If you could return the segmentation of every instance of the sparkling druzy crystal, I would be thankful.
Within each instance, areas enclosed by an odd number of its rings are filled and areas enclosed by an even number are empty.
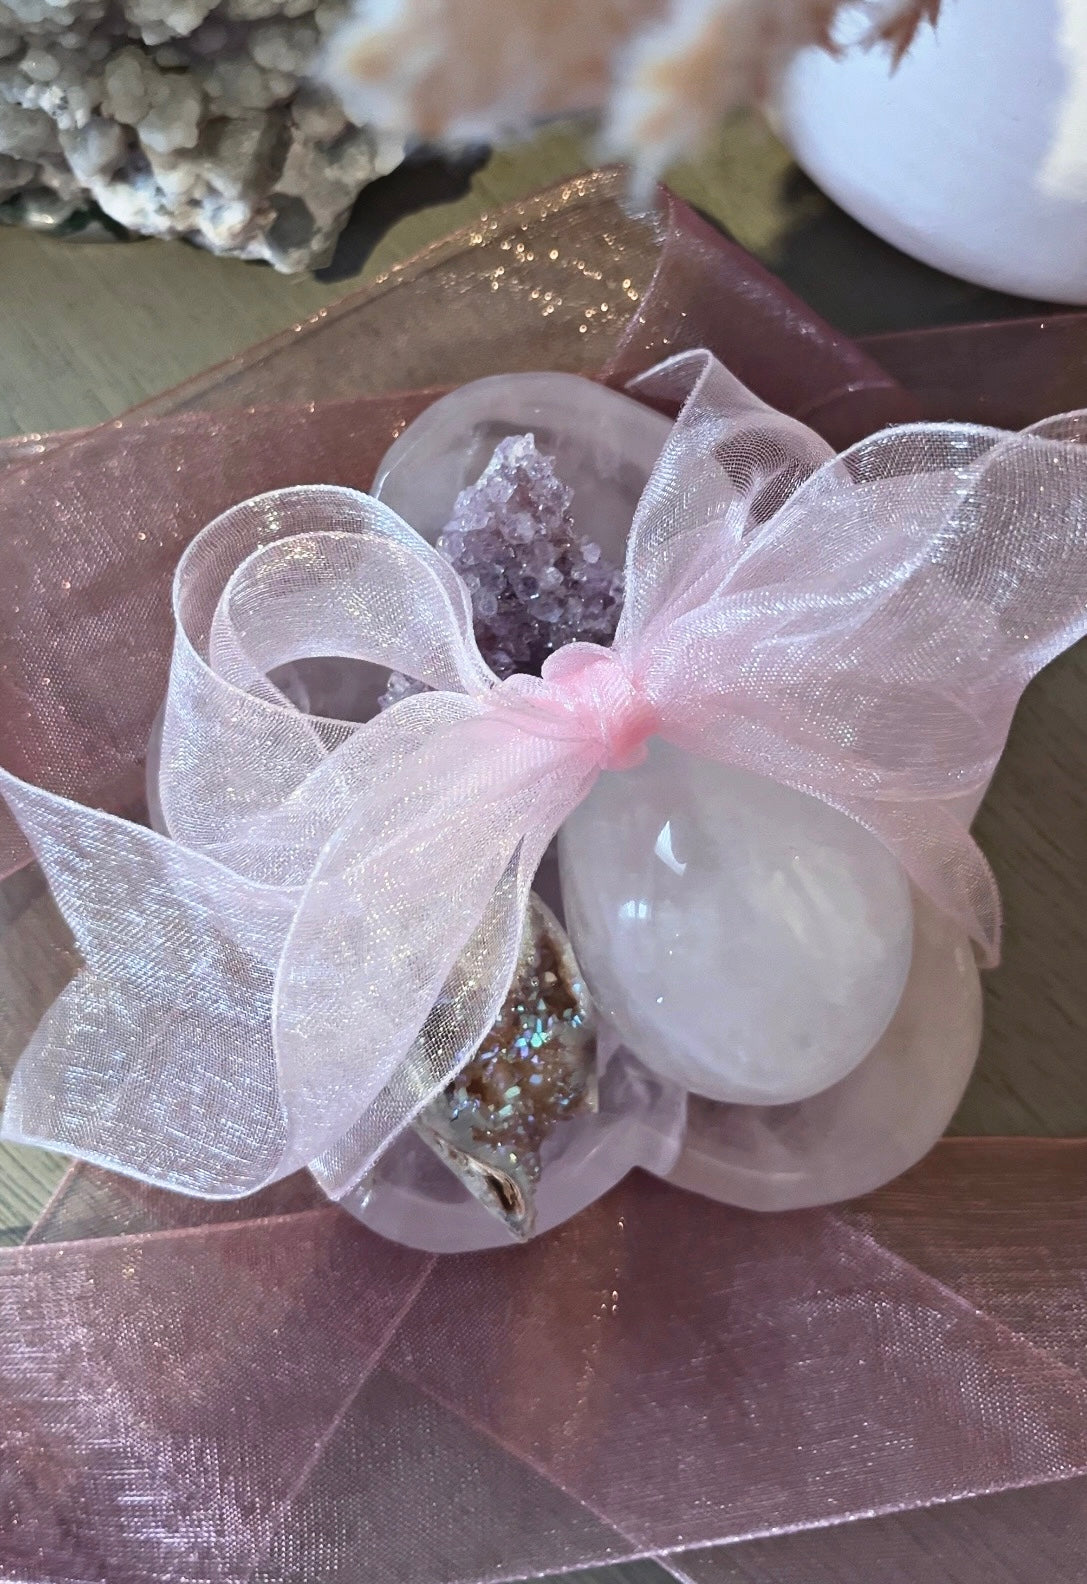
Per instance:
[[[445,1090],[418,1115],[416,1129],[480,1201],[500,1217],[515,1236],[527,1239],[535,1227],[534,1191],[540,1174],[542,1144],[557,1124],[596,1106],[596,1040],[591,1006],[563,929],[551,912],[534,894],[530,900],[515,977],[498,1017],[474,1056]]]
[[[553,459],[539,452],[532,434],[502,439],[480,479],[459,495],[453,518],[438,539],[438,548],[461,575],[472,596],[476,637],[485,658],[499,676],[538,672],[548,654],[576,639],[608,644],[614,634],[623,595],[623,572],[605,561],[599,545],[576,534],[571,513],[572,492],[559,477]]]
[[[576,532],[572,514],[572,492],[560,477],[553,459],[539,451],[532,434],[501,439],[479,479],[459,493],[451,520],[437,538],[437,547],[462,577],[472,600],[475,634],[484,658],[500,678],[517,673],[538,674],[547,655],[575,640],[609,643],[614,633],[623,597],[623,572],[604,555],[599,545]],[[394,672],[380,701],[383,708],[420,689],[419,684]]]

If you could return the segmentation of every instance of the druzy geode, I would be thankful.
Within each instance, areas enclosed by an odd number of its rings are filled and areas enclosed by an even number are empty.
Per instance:
[[[556,1124],[596,1106],[595,1028],[591,1005],[563,929],[551,911],[533,894],[530,898],[516,973],[500,1014],[474,1056],[444,1091],[421,1112],[415,1124],[419,1133],[486,1207],[501,1217],[515,1237],[527,1238],[535,1227],[534,1190],[541,1171],[541,1148]]]
[[[468,1065],[417,1119],[416,1128],[466,1186],[520,1238],[531,1236],[535,1218],[534,1189],[540,1174],[542,1145],[554,1127],[566,1117],[596,1105],[595,1035],[587,996],[564,930],[549,910],[532,895],[516,975],[500,1015]],[[606,560],[598,545],[575,532],[571,491],[559,476],[553,459],[538,451],[531,433],[501,439],[478,481],[459,493],[451,519],[436,544],[463,579],[472,600],[475,635],[484,658],[501,679],[514,674],[538,674],[548,655],[572,641],[611,642],[623,597],[623,573]],[[379,703],[384,709],[420,689],[421,684],[394,672]]]

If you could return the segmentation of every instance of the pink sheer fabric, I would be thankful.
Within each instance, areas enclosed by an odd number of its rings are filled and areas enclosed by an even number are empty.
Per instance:
[[[62,1149],[165,1186],[215,1197],[243,1195],[307,1165],[336,1198],[353,1188],[415,1114],[477,1049],[510,987],[532,877],[559,827],[604,770],[642,762],[648,736],[819,796],[869,827],[896,853],[913,882],[995,959],[1000,919],[994,881],[967,828],[1001,752],[1019,694],[1034,672],[1087,629],[1087,457],[1074,414],[1021,433],[917,424],[883,431],[836,457],[813,431],[758,401],[705,352],[679,355],[637,381],[637,388],[684,404],[635,513],[626,560],[626,603],[612,648],[572,644],[546,661],[542,677],[496,680],[475,648],[468,591],[437,552],[380,502],[357,492],[316,485],[260,495],[218,517],[184,552],[174,582],[175,643],[162,734],[159,793],[167,837],[0,772],[0,788],[28,837],[85,964],[39,1024],[11,1080],[3,1136]],[[340,657],[408,673],[433,688],[361,726],[303,715],[273,685],[276,670],[299,660]]]
[[[565,1228],[524,1249],[438,1261],[386,1244],[316,1198],[311,1179],[290,1176],[248,1201],[191,1200],[84,1166],[74,1168],[26,1247],[0,1251],[0,1578],[19,1584],[300,1581],[479,1584],[653,1554],[676,1579],[791,1584],[939,1581],[1080,1580],[1086,1547],[1084,1145],[949,1140],[915,1171],[855,1207],[764,1218],[720,1207],[637,1175]],[[5,537],[0,582],[0,763],[52,790],[119,810],[136,805],[146,737],[169,670],[169,576],[200,522],[256,490],[319,481],[365,488],[380,451],[427,398],[390,395],[396,383],[430,388],[517,364],[636,372],[677,349],[708,344],[770,403],[813,419],[838,446],[918,409],[912,396],[676,206],[664,241],[623,217],[604,178],[585,178],[436,249],[377,291],[120,424],[83,437],[22,448],[0,475]],[[29,870],[0,896],[0,1072],[78,963]],[[482,282],[494,323],[482,330],[473,305]],[[130,638],[145,619],[146,650]]]
[[[1075,1505],[1065,1505],[1067,1531],[1046,1532],[1068,1482],[1087,1474],[1087,1381],[1084,1377],[1084,1146],[962,1141],[943,1144],[923,1166],[854,1209],[763,1217],[714,1205],[637,1176],[567,1226],[522,1250],[438,1260],[385,1244],[333,1209],[207,1227],[38,1245],[0,1255],[0,1436],[0,1577],[36,1584],[78,1581],[396,1580],[400,1584],[509,1579],[652,1554],[680,1579],[820,1577],[876,1578],[888,1550],[913,1557],[949,1526],[936,1503],[1051,1484],[1021,1517],[1051,1557],[1083,1533]],[[926,1576],[975,1584],[991,1576],[988,1554],[974,1547],[955,1570]],[[907,1511],[929,1527],[897,1529],[838,1529],[846,1520]],[[143,1189],[117,1187],[144,1203],[117,1211],[129,1227],[153,1213]]]
[[[887,422],[917,416],[916,403],[876,363],[811,313],[756,263],[672,199],[650,221],[629,218],[620,204],[623,177],[606,172],[577,179],[479,222],[300,328],[149,403],[129,417],[56,443],[43,436],[15,449],[0,473],[0,519],[5,525],[0,602],[0,765],[65,796],[124,812],[140,806],[146,743],[166,686],[171,639],[170,582],[182,549],[205,523],[247,496],[288,485],[323,482],[366,489],[387,446],[436,391],[491,372],[548,367],[625,379],[678,350],[705,345],[772,406],[799,414],[839,447]],[[0,874],[27,860],[28,847],[0,805]]]

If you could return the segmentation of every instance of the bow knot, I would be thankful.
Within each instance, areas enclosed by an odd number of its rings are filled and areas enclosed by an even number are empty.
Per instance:
[[[645,762],[647,740],[659,728],[658,712],[638,687],[620,658],[611,650],[592,643],[571,643],[548,657],[542,668],[542,680],[566,712],[584,728],[586,736],[600,744],[599,769],[624,770]]]

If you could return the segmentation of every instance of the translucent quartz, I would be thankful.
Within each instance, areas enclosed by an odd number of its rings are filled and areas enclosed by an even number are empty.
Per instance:
[[[854,1071],[832,1087],[797,1104],[769,1107],[720,1104],[691,1098],[685,1147],[669,1178],[680,1186],[721,1201],[765,1212],[843,1201],[869,1192],[911,1167],[928,1152],[951,1120],[973,1071],[983,1030],[981,985],[972,947],[964,932],[923,896],[915,895],[914,955],[905,992],[883,1037]]]
[[[387,452],[378,469],[372,490],[432,544],[453,517],[458,494],[480,477],[503,437],[532,433],[537,449],[554,459],[559,477],[573,491],[572,514],[575,532],[599,545],[607,561],[622,567],[632,514],[672,426],[667,418],[609,388],[572,374],[545,372],[493,376],[466,385],[439,399],[411,424]]]
[[[912,958],[912,901],[904,872],[888,850],[857,823],[811,797],[736,769],[703,760],[656,740],[643,767],[604,775],[559,834],[560,868],[567,929],[599,1013],[652,1071],[711,1099],[757,1105],[789,1103],[829,1088],[859,1064],[886,1031],[904,989]]]

